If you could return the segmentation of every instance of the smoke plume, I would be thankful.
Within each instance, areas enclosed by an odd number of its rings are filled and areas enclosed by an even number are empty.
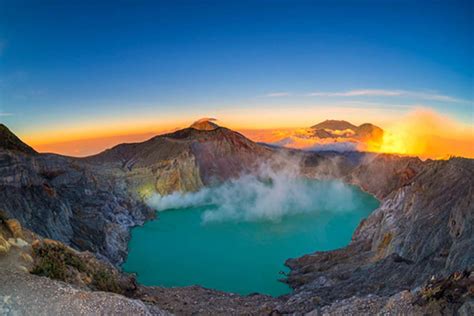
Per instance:
[[[197,192],[191,193],[175,193],[166,196],[154,195],[149,201],[150,205],[159,211],[205,206],[209,207],[203,214],[202,219],[203,223],[225,221],[279,221],[286,216],[302,213],[327,211],[336,212],[349,211],[360,204],[353,199],[352,188],[339,181],[330,181],[320,182],[302,178],[299,171],[298,164],[286,164],[283,169],[281,164],[263,164],[257,173],[243,175],[237,179],[230,180],[216,187],[204,188]]]

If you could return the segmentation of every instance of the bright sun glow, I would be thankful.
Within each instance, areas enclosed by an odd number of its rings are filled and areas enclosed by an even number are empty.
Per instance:
[[[453,156],[474,157],[474,139],[473,126],[468,126],[460,124],[435,112],[424,109],[420,109],[413,112],[385,129],[383,140],[381,144],[369,144],[368,150],[377,152],[390,153],[405,155],[414,155],[424,158],[441,159]]]

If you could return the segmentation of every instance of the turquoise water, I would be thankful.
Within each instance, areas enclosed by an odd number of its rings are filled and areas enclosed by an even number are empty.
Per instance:
[[[280,271],[288,271],[283,265],[286,259],[318,251],[338,248],[348,244],[355,229],[360,221],[378,206],[378,201],[355,187],[338,183],[334,190],[334,182],[327,182],[302,180],[299,184],[309,197],[304,206],[304,212],[285,211],[278,217],[258,217],[254,220],[232,217],[208,221],[204,214],[224,212],[219,205],[198,205],[164,210],[158,213],[158,218],[132,230],[128,259],[123,266],[124,271],[136,273],[141,284],[167,287],[197,285],[242,294],[258,292],[276,296],[291,292],[289,287],[277,280],[284,277]],[[236,209],[250,206],[245,201],[239,202],[238,192],[235,192]],[[211,191],[207,194],[220,194],[220,191]],[[241,209],[242,214],[249,211]]]

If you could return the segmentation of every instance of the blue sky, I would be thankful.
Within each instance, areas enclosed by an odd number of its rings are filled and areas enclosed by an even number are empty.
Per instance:
[[[117,1],[96,3],[92,1],[0,1],[0,120],[25,136],[39,130],[59,131],[65,125],[76,126],[110,120],[118,123],[123,119],[138,120],[144,117],[155,117],[158,125],[164,118],[191,117],[229,113],[251,113],[256,109],[263,113],[280,109],[295,110],[306,108],[358,107],[377,110],[394,108],[402,112],[415,106],[429,107],[472,125],[474,92],[473,1],[165,1]],[[297,124],[297,118],[287,118]]]

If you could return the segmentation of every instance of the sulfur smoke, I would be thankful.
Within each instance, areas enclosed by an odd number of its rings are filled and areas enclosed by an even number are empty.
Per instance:
[[[349,211],[358,206],[360,201],[354,201],[352,188],[339,181],[333,181],[317,182],[302,178],[296,164],[290,165],[277,169],[267,164],[261,166],[257,173],[243,175],[237,179],[231,180],[215,187],[204,188],[197,192],[184,194],[176,192],[166,196],[154,195],[149,201],[150,205],[159,211],[207,206],[207,210],[202,214],[202,223],[226,221],[279,221],[286,216],[304,213],[328,211],[335,212]]]

